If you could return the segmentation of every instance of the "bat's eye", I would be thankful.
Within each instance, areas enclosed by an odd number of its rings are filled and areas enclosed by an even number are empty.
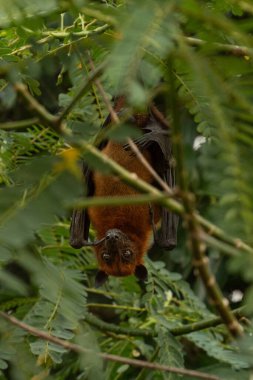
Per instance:
[[[109,262],[111,260],[111,256],[107,253],[103,253],[102,257],[105,262]]]
[[[132,257],[132,252],[129,250],[127,250],[123,252],[122,255],[125,260],[130,260]]]

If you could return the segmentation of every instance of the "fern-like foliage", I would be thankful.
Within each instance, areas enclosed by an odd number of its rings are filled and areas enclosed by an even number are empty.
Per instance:
[[[215,318],[215,308],[211,305],[192,265],[186,234],[180,225],[178,246],[172,254],[154,249],[145,260],[149,273],[147,284],[141,284],[133,277],[113,278],[101,289],[94,289],[94,277],[98,266],[91,248],[75,250],[68,245],[70,205],[84,193],[78,158],[83,154],[92,168],[102,171],[108,168],[72,146],[87,142],[93,143],[108,113],[106,102],[121,94],[125,95],[131,111],[142,112],[155,100],[168,119],[177,112],[182,129],[182,146],[190,190],[195,194],[197,211],[225,231],[226,236],[240,238],[252,245],[253,208],[252,195],[253,176],[251,167],[253,139],[252,88],[253,7],[250,1],[221,0],[141,1],[110,0],[97,2],[76,0],[69,2],[58,1],[18,0],[8,2],[0,1],[0,292],[0,309],[53,336],[76,343],[93,352],[79,355],[51,342],[37,338],[1,319],[0,328],[0,378],[4,380],[51,379],[61,380],[78,379],[180,379],[177,374],[137,368],[112,361],[104,362],[95,353],[101,351],[125,357],[157,362],[168,366],[198,370],[218,376],[223,379],[249,379],[252,363],[252,330],[248,319],[245,324],[245,337],[239,342],[232,343],[224,325],[215,325],[179,335],[172,332],[187,326]],[[236,246],[224,246],[218,239],[207,247],[211,268],[225,296],[233,301],[236,292],[242,295],[249,317],[252,312],[253,280],[253,258],[250,248],[241,253],[239,239]],[[72,134],[72,141],[59,136],[36,108],[19,95],[16,84],[21,82],[26,85],[29,92],[43,108],[55,116],[70,107],[64,120],[64,128]],[[103,94],[94,80],[76,103],[76,96],[96,67],[105,67],[99,79]],[[109,137],[122,140],[128,135],[130,129],[120,126]],[[170,109],[175,96],[179,109]],[[195,150],[196,137],[204,143]],[[171,87],[172,78],[175,84],[175,93]],[[231,256],[223,256],[223,251]]]

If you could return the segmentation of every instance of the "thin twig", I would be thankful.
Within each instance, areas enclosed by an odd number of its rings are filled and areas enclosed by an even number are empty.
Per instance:
[[[171,333],[175,336],[180,336],[188,334],[194,332],[204,330],[204,329],[216,327],[216,326],[224,324],[223,318],[219,317],[214,317],[216,318],[211,318],[203,321],[185,325],[183,326],[176,327],[172,329],[171,328]],[[233,315],[238,318],[240,318],[244,316],[243,310],[244,312],[245,308],[246,307],[242,307],[232,311]]]
[[[152,337],[157,336],[157,333],[152,329],[130,328],[119,326],[111,323],[105,322],[101,320],[92,314],[89,313],[85,315],[85,321],[91,325],[104,332],[109,331],[117,334],[133,336]],[[214,317],[203,321],[197,322],[176,327],[169,329],[170,333],[175,336],[180,336],[188,334],[194,332],[203,330],[209,328],[224,324],[223,318],[218,317]],[[241,307],[232,311],[233,315],[238,318],[245,317],[245,307]],[[107,305],[110,306],[118,306],[116,305]]]
[[[89,197],[78,200],[71,203],[66,206],[71,209],[76,208],[80,209],[89,207],[110,206],[131,205],[135,205],[148,204],[149,202],[158,203],[162,200],[167,199],[167,194],[161,193],[161,196],[155,195],[143,194],[136,194],[133,196],[123,196],[101,197]]]
[[[99,79],[96,79],[94,82],[98,89],[109,112],[112,120],[115,124],[119,124],[120,122],[120,121],[117,114],[114,110],[108,97]],[[88,58],[89,62],[92,72],[95,72],[96,70],[93,60],[92,60],[90,52],[88,52]]]
[[[62,134],[67,132],[63,130],[62,125],[57,122],[58,118],[47,111],[47,109],[42,105],[32,96],[28,90],[27,86],[22,83],[16,83],[15,82],[14,87],[18,93],[20,93],[27,103],[30,109],[36,113],[39,117],[41,121],[55,129],[57,133]]]
[[[253,254],[253,248],[238,238],[231,237],[228,235],[220,228],[197,213],[196,218],[200,224],[204,227],[209,235],[212,236],[216,237],[233,246],[238,249],[240,249],[251,254]]]
[[[106,24],[103,25],[98,27],[94,29],[86,30],[82,30],[78,32],[66,31],[59,30],[53,31],[46,31],[42,32],[43,37],[44,36],[55,37],[59,39],[64,39],[67,37],[87,37],[93,35],[102,33],[110,28],[110,25]]]
[[[35,124],[38,124],[40,120],[36,117],[28,119],[17,121],[13,121],[2,123],[0,123],[0,129],[3,130],[9,131],[16,130],[24,130],[31,126]]]
[[[155,105],[153,102],[150,107],[153,115],[158,122],[162,125],[169,131],[171,127],[169,123],[162,113],[159,110]]]
[[[133,307],[128,305],[107,304],[99,303],[88,303],[87,305],[86,303],[86,307],[91,308],[98,308],[107,309],[122,310],[131,311],[142,312],[146,311],[146,308]]]
[[[152,330],[137,328],[131,328],[119,326],[111,323],[105,322],[90,313],[86,313],[84,317],[85,322],[95,327],[99,330],[105,332],[109,331],[118,334],[132,336],[150,337],[154,337],[157,335],[155,331],[156,330]]]
[[[79,353],[92,353],[98,356],[107,361],[112,361],[116,362],[130,365],[144,368],[148,368],[152,370],[159,370],[161,371],[175,373],[200,379],[211,380],[220,380],[218,376],[211,375],[197,371],[180,368],[171,367],[158,364],[160,363],[152,363],[142,360],[132,359],[106,353],[95,352],[89,349],[73,343],[68,342],[56,337],[52,336],[45,332],[31,326],[1,311],[0,312],[0,316],[12,324],[17,326],[26,331],[32,335],[39,337],[39,338],[56,344],[69,350]]]
[[[221,251],[229,256],[235,256],[241,253],[239,249],[234,247],[227,243],[217,239],[208,234],[203,231],[202,231],[200,236],[203,242],[204,242],[210,246],[211,246]]]
[[[245,46],[234,45],[228,44],[224,44],[215,42],[211,43],[197,38],[191,37],[185,37],[185,40],[188,45],[197,47],[208,46],[209,46],[217,51],[222,52],[236,56],[241,57],[248,56],[252,56],[253,54],[253,49]]]
[[[70,112],[75,106],[79,100],[80,100],[90,87],[92,84],[92,82],[96,80],[103,72],[107,63],[104,62],[96,68],[86,79],[84,83],[79,90],[70,103],[62,112],[59,116],[58,119],[58,124],[62,122]]]
[[[161,187],[169,196],[173,196],[173,192],[171,188],[168,185],[157,173],[149,163],[142,153],[141,153],[139,149],[132,139],[128,138],[127,140],[129,145],[131,149],[135,154],[136,156],[143,165],[149,172]]]

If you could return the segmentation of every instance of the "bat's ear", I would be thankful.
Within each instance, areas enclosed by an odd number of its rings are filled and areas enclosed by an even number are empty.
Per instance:
[[[99,270],[96,275],[95,280],[95,287],[97,288],[101,286],[107,281],[108,277],[108,276],[104,271],[100,270]]]
[[[145,281],[147,280],[148,276],[148,272],[145,266],[141,264],[136,266],[135,271],[134,273],[136,277],[140,280],[144,282]]]

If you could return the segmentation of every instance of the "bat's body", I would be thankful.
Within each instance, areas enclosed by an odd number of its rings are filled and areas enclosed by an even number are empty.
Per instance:
[[[99,245],[95,248],[100,269],[110,275],[119,276],[129,275],[135,272],[136,266],[143,264],[143,257],[148,248],[150,236],[152,229],[150,213],[148,205],[130,206],[124,206],[92,208],[87,209],[91,221],[97,233],[97,238],[101,239],[106,236],[108,230],[118,229],[127,236],[133,244],[131,250],[136,256],[132,262],[126,262],[123,266],[120,260],[116,260],[112,263],[108,263],[102,259],[101,250],[103,250],[103,246]],[[150,183],[153,181],[152,176],[139,160],[132,154],[130,150],[126,150],[122,145],[110,141],[102,151],[107,155],[118,163],[126,168],[132,173],[136,173],[138,177]],[[134,195],[138,193],[132,188],[128,186],[115,177],[111,176],[107,176],[95,171],[93,178],[94,182],[95,196],[119,196]],[[151,163],[151,158],[148,151],[143,152],[146,159]],[[156,207],[155,223],[159,220],[158,210]]]
[[[97,239],[104,239],[101,243],[95,246],[95,250],[100,270],[97,275],[96,281],[99,286],[107,279],[108,275],[123,276],[134,274],[139,278],[144,280],[147,276],[147,272],[143,262],[144,255],[148,248],[153,227],[151,218],[149,205],[130,206],[98,207],[91,207],[86,210],[74,210],[72,219],[70,244],[75,248],[79,248],[87,244],[90,222],[91,221],[96,231]],[[168,134],[150,112],[141,115],[137,114],[132,117],[131,122],[143,130],[144,134],[136,143],[144,156],[151,165],[170,187],[175,187],[174,168],[171,162],[171,145]],[[117,196],[136,195],[137,191],[120,181],[117,177],[96,172],[92,173],[86,166],[84,172],[88,196]],[[115,142],[102,143],[100,147],[103,153],[140,178],[151,184],[156,185],[153,177],[128,147]],[[154,236],[156,243],[168,249],[172,249],[176,244],[177,217],[167,210],[153,206],[154,224],[161,220],[161,230],[160,235]],[[123,103],[121,98],[115,108],[118,113]],[[111,122],[108,118],[104,126]]]

